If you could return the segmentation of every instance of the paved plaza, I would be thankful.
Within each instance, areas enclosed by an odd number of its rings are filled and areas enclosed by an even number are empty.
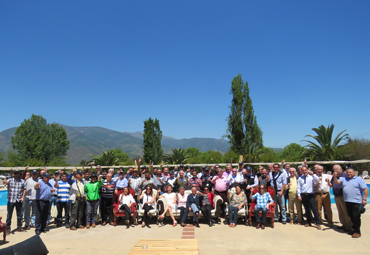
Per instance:
[[[324,226],[320,232],[314,226],[306,228],[304,226],[276,223],[273,230],[268,223],[265,230],[258,230],[254,227],[245,226],[240,223],[235,229],[223,224],[212,227],[201,223],[199,228],[195,228],[195,239],[199,239],[199,254],[254,254],[275,255],[282,254],[286,255],[295,254],[303,255],[326,254],[334,254],[338,255],[345,254],[370,254],[370,210],[362,215],[362,237],[357,239],[335,229]],[[128,254],[140,239],[181,239],[184,229],[180,226],[172,227],[171,222],[164,226],[152,224],[150,228],[137,226],[126,229],[125,225],[109,226],[103,226],[99,225],[95,228],[72,231],[62,227],[57,229],[51,224],[49,233],[44,233],[40,236],[51,254],[75,255],[94,254]],[[34,228],[24,233],[15,232],[7,237],[7,244],[1,245],[0,249],[20,242],[34,235]],[[3,223],[6,219],[6,206],[0,206],[0,213]],[[339,225],[335,205],[332,205],[335,225]],[[12,230],[16,229],[16,216],[14,212],[12,224]]]

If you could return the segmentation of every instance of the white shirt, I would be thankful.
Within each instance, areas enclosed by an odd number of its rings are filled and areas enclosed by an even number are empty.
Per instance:
[[[130,194],[126,196],[122,194],[121,194],[119,198],[120,203],[119,206],[120,207],[125,204],[128,206],[132,203],[135,203],[135,201],[131,194]]]
[[[329,181],[331,180],[332,176],[327,174],[323,174],[320,176],[319,176],[316,174],[313,175],[318,178],[319,182],[317,183],[315,183],[314,188],[315,193],[326,193],[330,192],[330,187],[328,183],[327,184],[326,179],[329,179]],[[320,180],[321,177],[321,182]]]
[[[236,177],[235,175],[234,177],[232,173],[230,174],[229,175],[227,179],[227,181],[229,184],[230,185],[236,182],[241,183],[243,182],[244,178],[242,174],[241,173],[237,173]]]

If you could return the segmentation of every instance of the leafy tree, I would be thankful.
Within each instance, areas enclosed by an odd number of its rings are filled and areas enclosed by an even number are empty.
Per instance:
[[[271,148],[265,147],[264,146],[261,150],[261,154],[259,156],[260,162],[280,162],[281,160],[278,156],[277,152]]]
[[[262,148],[260,147],[258,147],[254,144],[250,144],[247,151],[245,156],[244,157],[243,161],[246,162],[253,163],[261,161],[259,160],[260,156],[262,153]]]
[[[343,134],[346,130],[341,131],[333,140],[333,136],[334,124],[327,127],[322,125],[317,128],[312,129],[317,135],[306,135],[306,137],[310,137],[317,141],[316,143],[308,140],[303,140],[308,142],[307,148],[304,153],[304,156],[308,157],[311,160],[318,160],[329,161],[339,159],[341,158],[341,152],[339,148],[339,143],[343,141],[348,138],[348,134]]]
[[[176,149],[177,148],[173,148],[173,149],[164,155],[164,161],[170,164],[178,164],[187,163],[188,161],[188,154],[186,150],[182,148]]]
[[[108,152],[103,151],[98,154],[100,155],[93,155],[92,159],[88,162],[90,163],[94,160],[95,161],[95,165],[108,166],[113,166],[120,165],[121,162],[123,162],[124,158],[122,154],[118,151],[114,149],[110,150],[106,151]]]
[[[80,161],[79,165],[82,166],[86,166],[87,165],[87,161],[83,159],[83,160]]]
[[[287,161],[293,161],[293,162],[301,160],[304,152],[304,147],[296,143],[292,143],[283,148],[285,149],[283,149],[279,154],[279,156],[281,159],[285,159]]]
[[[19,127],[17,128],[13,137],[11,137],[12,147],[14,149],[18,152],[19,157],[24,160],[32,158],[46,162],[46,163],[54,159],[65,155],[69,147],[69,140],[67,140],[67,135],[64,128],[55,123],[51,124],[47,124],[45,119],[41,116],[32,114],[31,118],[23,121]]]
[[[190,157],[194,157],[198,156],[202,153],[198,148],[194,147],[188,147],[186,150],[187,155]]]
[[[218,163],[222,162],[223,157],[221,153],[222,152],[210,150],[203,153],[202,153],[201,157],[202,163]]]
[[[347,143],[342,146],[340,146],[340,150],[343,156],[343,159],[346,160],[350,161],[354,160],[369,159],[370,157],[370,140],[364,139],[350,139],[352,138],[348,139]],[[354,165],[355,169],[361,172],[361,170],[368,169],[370,168],[370,163],[366,163],[364,164],[356,164]]]
[[[248,82],[244,83],[240,74],[233,78],[231,88],[230,94],[233,94],[232,104],[230,107],[231,111],[228,118],[228,128],[225,137],[229,139],[231,145],[231,149],[237,153],[243,155],[247,154],[248,151],[257,149],[263,146],[262,136],[262,132],[257,123],[257,118],[254,114],[254,110],[252,105],[252,101],[249,95],[249,89]]]
[[[230,150],[224,154],[223,158],[223,162],[226,163],[231,163],[231,158],[233,162],[233,163],[237,163],[239,159],[239,155],[233,151],[231,150]]]
[[[153,120],[152,118],[148,118],[150,119],[144,121],[143,145],[144,157],[144,161],[149,163],[151,159],[153,161],[151,162],[159,163],[162,159],[163,155],[163,151],[161,146],[162,132],[160,129],[159,120],[157,119]]]
[[[129,154],[125,152],[120,148],[115,148],[117,149],[113,149],[113,150],[119,158],[120,159],[119,162],[120,165],[123,165],[129,162],[130,162],[130,158]]]

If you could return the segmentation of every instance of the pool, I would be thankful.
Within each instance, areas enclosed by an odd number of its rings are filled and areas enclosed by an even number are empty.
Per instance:
[[[2,190],[4,191],[0,191],[0,206],[6,206],[7,204],[7,199],[8,191],[6,190]]]
[[[331,204],[335,204],[335,201],[332,188],[331,187],[330,192]],[[368,196],[367,199],[367,203],[370,204],[370,196]],[[367,184],[368,190],[370,190],[370,184]]]

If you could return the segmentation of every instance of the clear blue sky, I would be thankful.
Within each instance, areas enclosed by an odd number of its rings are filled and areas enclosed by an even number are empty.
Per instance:
[[[282,147],[293,142],[300,142],[306,134],[313,134],[311,128],[334,123],[336,133],[344,129],[352,136],[370,138],[370,108],[370,1],[163,1],[74,1],[0,1],[0,83],[1,89],[0,112],[0,130],[16,126],[33,114],[41,115],[49,121],[72,126],[99,126],[119,131],[143,131],[143,121],[149,117],[158,118],[164,135],[177,138],[208,137],[219,138],[225,133],[231,100],[230,89],[232,78],[240,73],[249,83],[252,100],[259,124],[264,134],[264,145],[272,147]]]

